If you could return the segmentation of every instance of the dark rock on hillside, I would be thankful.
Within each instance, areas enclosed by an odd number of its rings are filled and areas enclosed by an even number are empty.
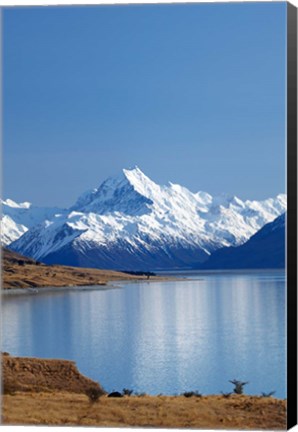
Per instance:
[[[18,253],[8,249],[4,247],[1,248],[2,254],[2,261],[5,263],[16,264],[21,265],[28,264],[32,264],[39,265],[40,263],[31,258],[27,257],[24,256]]]
[[[47,255],[43,257],[43,262],[47,264],[56,264],[79,267],[100,268],[121,271],[138,271],[142,272],[145,265],[149,272],[160,269],[187,268],[191,268],[198,260],[203,261],[209,256],[204,251],[198,248],[171,246],[167,248],[163,248],[157,243],[151,242],[152,249],[149,250],[141,244],[137,249],[131,247],[129,243],[124,241],[120,241],[116,244],[109,246],[104,245],[100,246],[95,243],[90,242],[84,245],[86,249],[78,248],[76,242],[72,241],[59,250]]]

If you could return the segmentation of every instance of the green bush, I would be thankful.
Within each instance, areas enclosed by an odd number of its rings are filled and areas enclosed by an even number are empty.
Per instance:
[[[221,392],[222,396],[225,398],[229,398],[230,397],[232,393],[231,392],[227,393]]]
[[[234,393],[239,395],[244,393],[243,387],[249,383],[247,382],[242,382],[234,379],[229,381],[231,383],[235,386],[233,390]]]
[[[189,397],[202,397],[202,393],[201,395],[198,391],[187,391],[189,392],[185,392],[182,394],[183,396],[188,398]]]
[[[85,393],[88,397],[90,402],[93,403],[97,401],[102,394],[102,392],[99,388],[93,387],[89,387],[85,392]]]
[[[141,393],[136,392],[135,395],[135,396],[139,397],[143,397],[147,395],[146,394],[145,392],[141,392]]]
[[[261,395],[261,397],[270,397],[275,394],[275,391],[270,391],[272,392],[266,393],[262,392]]]

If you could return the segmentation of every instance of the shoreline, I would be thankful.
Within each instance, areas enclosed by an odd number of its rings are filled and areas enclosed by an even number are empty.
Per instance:
[[[45,293],[73,292],[88,291],[103,291],[113,289],[122,289],[125,284],[151,283],[162,282],[166,282],[179,281],[180,278],[168,277],[160,277],[156,276],[151,279],[128,279],[109,281],[101,284],[87,285],[79,285],[57,286],[29,287],[5,288],[1,287],[1,292],[2,298],[13,296],[32,295],[37,295]],[[189,280],[186,278],[181,278],[181,279],[185,280]]]
[[[101,285],[87,286],[63,286],[59,287],[55,286],[50,286],[31,288],[32,287],[16,288],[2,288],[1,291],[2,297],[18,296],[27,295],[36,295],[46,293],[56,293],[68,291],[84,291],[99,290],[103,290],[110,289],[106,283]]]
[[[9,250],[3,248],[2,253],[2,292],[3,296],[12,295],[29,294],[36,294],[43,292],[70,290],[110,289],[110,284],[119,282],[123,285],[123,281],[155,281],[174,279],[174,277],[161,276],[152,274],[148,271],[137,272],[131,271],[120,271],[94,268],[74,267],[54,264],[48,265],[35,261],[30,258],[24,257]]]

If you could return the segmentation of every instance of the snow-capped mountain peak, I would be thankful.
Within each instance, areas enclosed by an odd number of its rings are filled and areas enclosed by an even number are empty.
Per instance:
[[[137,168],[125,169],[116,176],[110,177],[97,188],[88,191],[81,195],[73,206],[69,210],[53,209],[42,214],[42,210],[32,206],[26,209],[7,205],[6,214],[15,222],[22,225],[23,235],[10,246],[14,250],[45,262],[119,269],[147,269],[185,267],[206,259],[213,251],[225,246],[234,246],[242,244],[267,223],[272,221],[286,210],[286,195],[280,194],[276,197],[261,201],[244,201],[237,197],[228,195],[214,197],[203,191],[195,193],[178,184],[158,185]],[[16,232],[10,219],[6,219],[8,230]]]
[[[18,203],[10,199],[1,200],[2,211],[3,215],[1,219],[1,241],[2,245],[8,245],[19,238],[30,229],[47,220],[52,219],[55,214],[60,213],[64,214],[65,210],[57,208],[38,207],[33,205],[29,202]]]
[[[152,195],[150,192],[150,187],[154,188],[156,185],[137,168],[130,170],[124,170],[117,176],[110,177],[101,184],[97,189],[82,195],[71,209],[81,212],[104,214],[116,212],[120,212],[126,214],[143,214],[148,212],[148,205],[152,204],[152,200],[148,197]]]
[[[1,204],[5,206],[8,206],[12,208],[24,209],[28,209],[30,208],[32,204],[29,202],[16,203],[16,202],[10,199],[5,199],[7,200],[1,200]]]
[[[161,187],[155,183],[148,177],[136,166],[134,169],[128,170],[124,169],[123,172],[125,177],[138,193],[149,199],[153,199],[161,193]]]

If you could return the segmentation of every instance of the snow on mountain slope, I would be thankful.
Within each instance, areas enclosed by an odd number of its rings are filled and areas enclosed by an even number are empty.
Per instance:
[[[56,208],[46,208],[34,206],[30,202],[17,203],[12,200],[8,199],[6,200],[1,200],[2,213],[1,226],[1,244],[6,246],[19,238],[29,229],[48,219],[51,219],[56,213],[63,212],[63,210]]]
[[[210,253],[221,247],[242,244],[264,225],[274,219],[286,210],[286,196],[282,195],[263,201],[243,201],[236,197],[223,196],[213,197],[205,192],[194,193],[179,185],[171,183],[162,187],[155,183],[137,168],[122,171],[119,176],[109,178],[98,187],[80,196],[75,204],[66,212],[56,216],[27,232],[10,246],[14,250],[23,254],[45,262],[122,269],[149,269],[183,267],[189,267],[194,263],[206,260]]]
[[[6,215],[5,214],[2,218],[1,223],[1,243],[3,246],[8,245],[23,235],[28,229],[27,227],[21,224],[17,224],[10,216]]]
[[[123,172],[120,176],[107,178],[98,189],[93,191],[93,193],[81,196],[71,210],[74,210],[86,213],[90,213],[90,212],[102,214],[109,213],[116,211],[128,214],[137,215],[148,212],[148,207],[146,206],[153,203],[146,195],[138,191],[138,184],[135,185],[133,179],[129,180],[128,176],[126,176],[126,170],[123,170]]]
[[[284,213],[271,222],[264,226],[245,243],[237,247],[224,247],[214,252],[207,261],[199,265],[198,268],[207,269],[237,269],[260,268],[285,268],[285,256],[286,214]]]

